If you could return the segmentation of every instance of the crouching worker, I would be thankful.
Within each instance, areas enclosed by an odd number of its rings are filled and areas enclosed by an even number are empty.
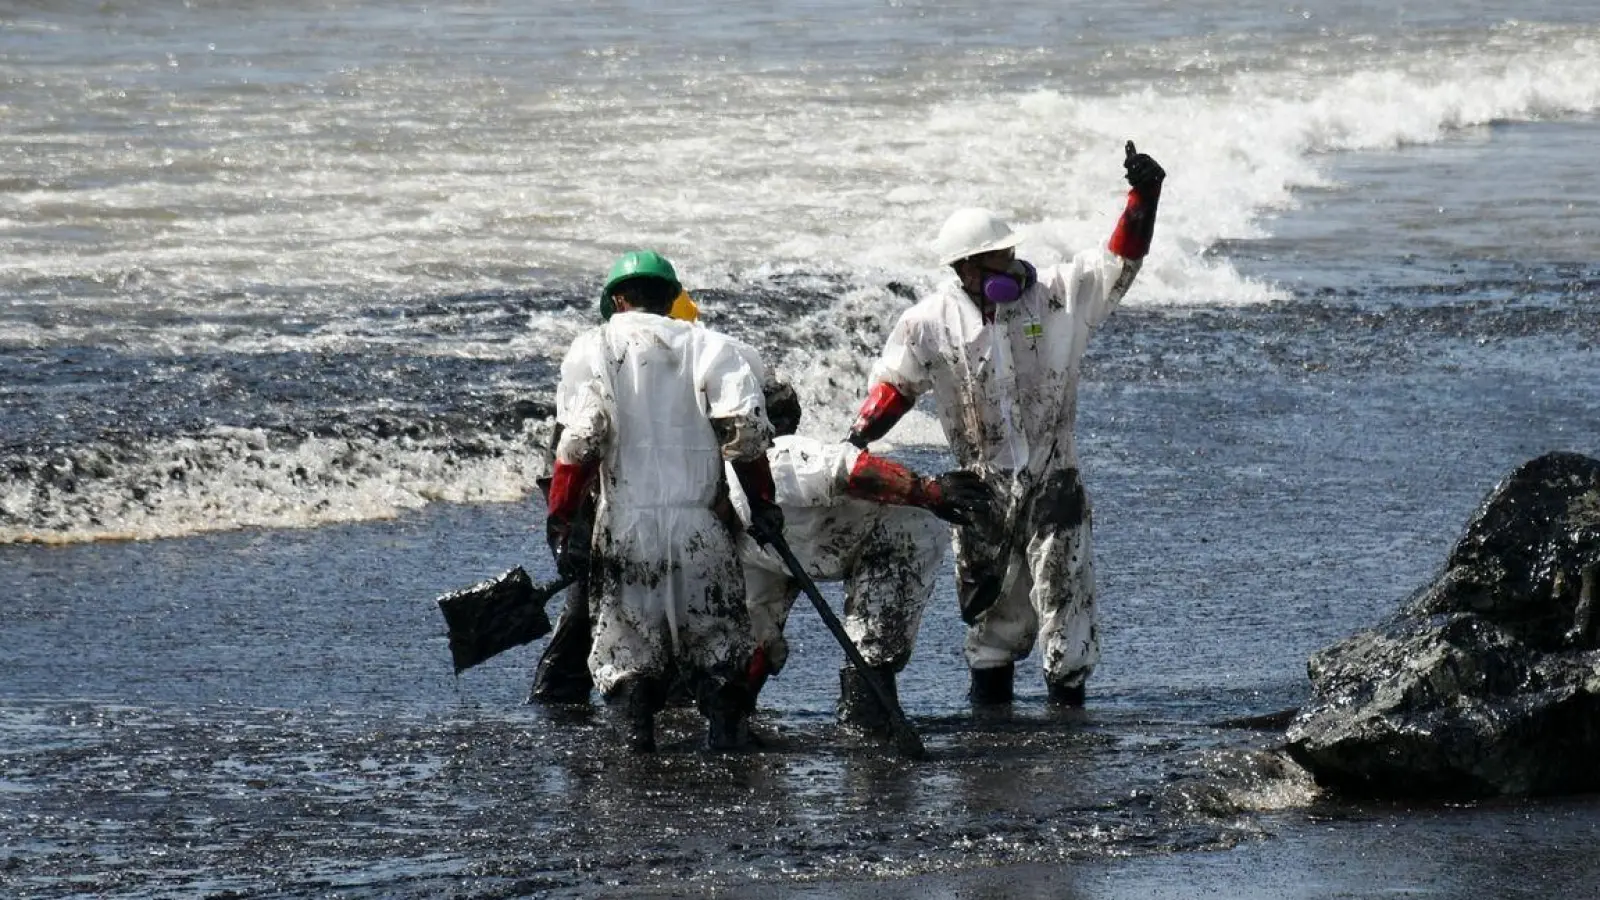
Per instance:
[[[918,629],[950,540],[950,529],[940,519],[963,526],[987,527],[998,514],[992,493],[979,477],[959,470],[928,478],[890,460],[873,456],[845,442],[829,443],[795,435],[802,411],[792,387],[781,384],[766,386],[767,413],[778,436],[768,454],[777,501],[784,511],[784,538],[812,580],[845,582],[844,629],[891,696],[896,696],[896,677],[910,661]],[[800,587],[776,551],[744,537],[740,547],[747,597],[757,648],[751,683],[755,690],[783,668],[788,653],[783,631]],[[853,665],[840,669],[839,724],[874,732],[886,730],[889,715]],[[743,520],[750,521],[746,499],[735,490],[732,499]]]
[[[771,435],[756,374],[726,338],[712,331],[666,317],[682,288],[670,263],[651,251],[627,253],[613,269],[604,291],[617,311],[608,321],[575,339],[562,365],[555,405],[561,430],[550,488],[548,530],[562,574],[586,574],[593,620],[588,672],[618,719],[628,747],[641,753],[655,750],[655,719],[666,700],[666,679],[673,668],[690,674],[712,749],[735,749],[745,744],[751,699],[748,677],[754,646],[733,537],[711,509],[719,498],[725,460],[731,464],[744,492],[754,498],[752,534],[765,540],[783,528],[765,454]],[[572,542],[573,523],[592,478],[599,486],[591,546]]]

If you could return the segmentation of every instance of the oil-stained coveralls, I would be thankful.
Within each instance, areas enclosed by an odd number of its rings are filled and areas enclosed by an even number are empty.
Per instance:
[[[964,654],[972,671],[974,702],[1009,702],[1014,665],[1042,641],[1042,666],[1052,702],[1082,705],[1084,684],[1100,658],[1091,540],[1091,507],[1080,477],[1074,435],[1080,367],[1091,334],[1115,310],[1147,253],[1164,171],[1129,142],[1125,162],[1131,187],[1126,208],[1108,247],[1081,251],[1069,263],[1038,269],[1010,257],[1020,238],[993,214],[977,208],[958,211],[946,222],[935,245],[943,263],[955,266],[959,280],[947,281],[902,314],[871,371],[869,394],[850,436],[861,447],[885,434],[921,394],[932,392],[949,446],[960,464],[992,481],[1011,501],[1004,526],[995,530],[961,529],[955,537],[958,589],[968,628]],[[1010,262],[1001,269],[982,268],[986,259]]]
[[[539,657],[529,698],[530,703],[587,703],[594,686],[587,667],[587,660],[592,646],[587,577],[580,576],[565,590],[566,598],[549,641]],[[757,350],[739,339],[723,334],[725,338],[748,364],[763,387],[769,421],[775,425],[791,416],[797,424],[799,415],[798,398],[786,383],[768,380],[766,367]],[[691,323],[699,322],[698,308],[686,292],[679,295],[667,317]],[[573,517],[573,525],[588,534],[592,524],[594,503],[591,490]],[[556,450],[563,428],[557,423],[546,451],[546,466],[553,468]],[[735,514],[730,506],[719,504],[717,510],[726,525]],[[669,696],[685,686],[678,672],[670,680]],[[608,300],[602,304],[604,321],[616,312]],[[540,479],[540,488],[548,503],[550,478]],[[774,412],[771,404],[774,391],[778,397],[781,415]],[[729,480],[737,485],[737,474],[730,465]],[[735,532],[741,532],[749,516],[741,523],[735,523]]]
[[[707,329],[647,312],[625,311],[575,340],[562,365],[555,405],[561,430],[551,497],[571,495],[570,481],[596,469],[599,482],[589,585],[593,619],[589,670],[596,687],[609,699],[629,685],[654,684],[657,690],[673,665],[696,674],[703,684],[743,685],[754,646],[744,599],[743,581],[732,537],[712,510],[722,488],[724,462],[762,461],[771,436],[757,376],[727,339]],[[711,716],[703,693],[701,710]]]
[[[930,510],[951,514],[945,494],[959,493],[959,488],[944,491],[937,479],[923,479],[889,461],[875,459],[854,446],[791,435],[778,437],[768,452],[777,502],[784,510],[784,536],[794,554],[814,581],[844,581],[845,588],[844,629],[886,688],[894,690],[896,676],[911,658],[919,625],[949,543],[949,530]],[[800,587],[777,552],[744,536],[739,544],[754,635],[768,675],[780,672],[789,652],[782,632]],[[869,728],[883,727],[887,715],[851,666],[842,668],[839,715],[842,722]],[[748,501],[735,487],[731,498],[742,519],[748,519]]]

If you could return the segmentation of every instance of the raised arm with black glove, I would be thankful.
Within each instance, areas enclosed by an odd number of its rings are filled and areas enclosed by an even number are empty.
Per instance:
[[[901,464],[863,452],[857,460],[845,485],[845,492],[852,497],[872,502],[920,507],[953,524],[974,527],[990,527],[996,516],[996,505],[992,490],[977,474],[961,470],[953,470],[931,478],[921,476]]]
[[[1124,166],[1126,178],[1131,187],[1125,209],[1111,238],[1108,247],[1112,253],[1131,261],[1142,260],[1149,252],[1162,185],[1166,172],[1148,154],[1138,153],[1132,140],[1126,142]]]

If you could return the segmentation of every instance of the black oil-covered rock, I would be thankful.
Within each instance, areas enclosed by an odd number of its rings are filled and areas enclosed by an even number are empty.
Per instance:
[[[1551,453],[1522,464],[1493,489],[1470,521],[1439,578],[1416,593],[1392,620],[1314,654],[1308,665],[1314,695],[1288,727],[1288,752],[1326,787],[1369,796],[1471,797],[1600,791],[1600,653],[1591,609],[1600,562],[1600,460],[1573,453]]]

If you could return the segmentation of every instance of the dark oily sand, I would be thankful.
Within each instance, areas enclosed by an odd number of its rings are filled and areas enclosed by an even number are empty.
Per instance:
[[[839,732],[822,720],[759,729],[763,750],[721,757],[703,752],[698,716],[680,709],[665,714],[661,754],[640,759],[613,748],[603,714],[577,708],[504,717],[490,711],[440,720],[245,710],[10,703],[0,708],[7,730],[25,736],[36,751],[7,759],[4,874],[9,886],[30,896],[69,896],[80,890],[130,896],[196,895],[413,896],[495,897],[663,888],[702,893],[730,885],[848,878],[883,879],[1020,863],[1231,847],[1263,835],[1246,811],[1270,796],[1305,798],[1302,776],[1251,746],[1252,734],[1080,714],[1024,712],[986,722],[964,717],[919,720],[932,759],[907,764],[870,739]]]

